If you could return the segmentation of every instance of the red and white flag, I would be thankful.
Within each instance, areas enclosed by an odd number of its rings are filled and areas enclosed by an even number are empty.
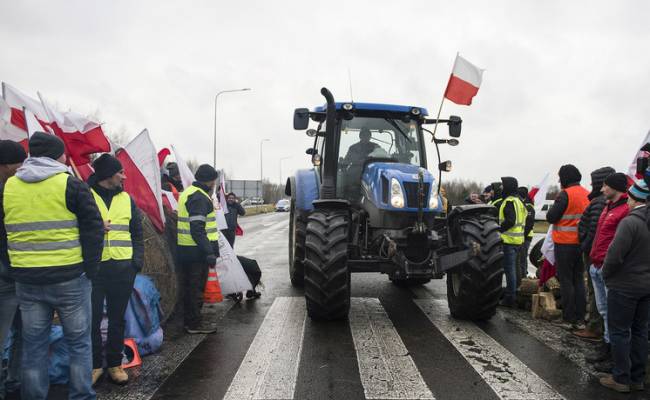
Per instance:
[[[542,180],[538,185],[532,187],[529,193],[529,197],[533,202],[537,209],[541,209],[543,205],[547,195],[549,187],[550,181],[550,177],[551,177],[550,173],[546,173],[546,174]]]
[[[633,179],[641,179],[644,177],[639,175],[641,174],[637,174],[637,158],[646,158],[650,157],[650,152],[645,151],[641,150],[637,150],[628,170],[628,176]],[[648,143],[650,143],[650,131],[649,131],[637,149],[641,149],[643,147]]]
[[[446,98],[457,104],[464,105],[471,105],[473,97],[477,94],[482,81],[482,74],[484,70],[477,67],[459,55],[457,55],[452,72],[444,96]]]
[[[75,112],[71,111],[61,113],[53,109],[42,97],[39,92],[39,96],[49,119],[51,127],[56,135],[64,141],[68,155],[76,165],[82,165],[90,162],[89,156],[94,153],[111,152],[111,146],[110,142],[104,133],[99,123],[91,120]]]
[[[116,152],[116,156],[121,162],[127,178],[124,183],[124,190],[133,197],[137,205],[150,219],[155,227],[159,232],[163,232],[165,219],[162,204],[161,178],[156,149],[150,138],[146,128],[127,145]]]
[[[21,144],[28,152],[28,134],[26,130],[17,126],[12,123],[12,109],[2,97],[0,97],[0,140],[10,140],[21,143]]]
[[[178,166],[181,179],[184,188],[190,187],[194,181],[194,175],[187,164],[172,144],[171,147],[175,159]]]

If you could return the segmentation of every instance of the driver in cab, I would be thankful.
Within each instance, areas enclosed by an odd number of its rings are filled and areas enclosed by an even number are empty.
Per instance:
[[[350,146],[346,155],[344,158],[343,163],[347,165],[354,164],[362,164],[372,152],[381,147],[379,145],[370,141],[372,135],[370,129],[366,127],[362,127],[359,133],[359,142]]]

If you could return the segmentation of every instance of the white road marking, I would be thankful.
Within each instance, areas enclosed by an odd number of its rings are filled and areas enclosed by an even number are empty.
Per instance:
[[[304,333],[306,312],[304,297],[278,297],[274,301],[257,333],[224,398],[233,400],[248,399],[293,399],[301,353]]]
[[[446,301],[430,299],[416,299],[415,302],[437,328],[451,343],[492,389],[501,400],[536,400],[540,399],[549,400],[557,400],[564,398],[516,357],[473,323],[465,321],[454,320],[449,314]]]
[[[433,395],[428,388],[409,353],[383,308],[377,298],[352,298],[349,318],[350,326],[357,355],[359,370],[366,399],[434,399]]]

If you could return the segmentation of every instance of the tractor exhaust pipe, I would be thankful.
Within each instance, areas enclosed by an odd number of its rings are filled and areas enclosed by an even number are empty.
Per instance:
[[[333,95],[326,87],[321,88],[321,94],[325,97],[327,105],[326,110],[326,128],[325,153],[328,156],[324,158],[321,192],[320,199],[336,199],[337,157],[331,156],[336,154],[336,143],[335,139],[336,129],[336,107]]]

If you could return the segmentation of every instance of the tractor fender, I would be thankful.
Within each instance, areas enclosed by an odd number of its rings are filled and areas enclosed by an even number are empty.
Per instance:
[[[311,169],[303,169],[296,171],[295,176],[288,179],[285,189],[285,193],[292,196],[295,201],[296,210],[311,211],[314,209],[313,202],[319,198],[319,181],[315,169]]]

